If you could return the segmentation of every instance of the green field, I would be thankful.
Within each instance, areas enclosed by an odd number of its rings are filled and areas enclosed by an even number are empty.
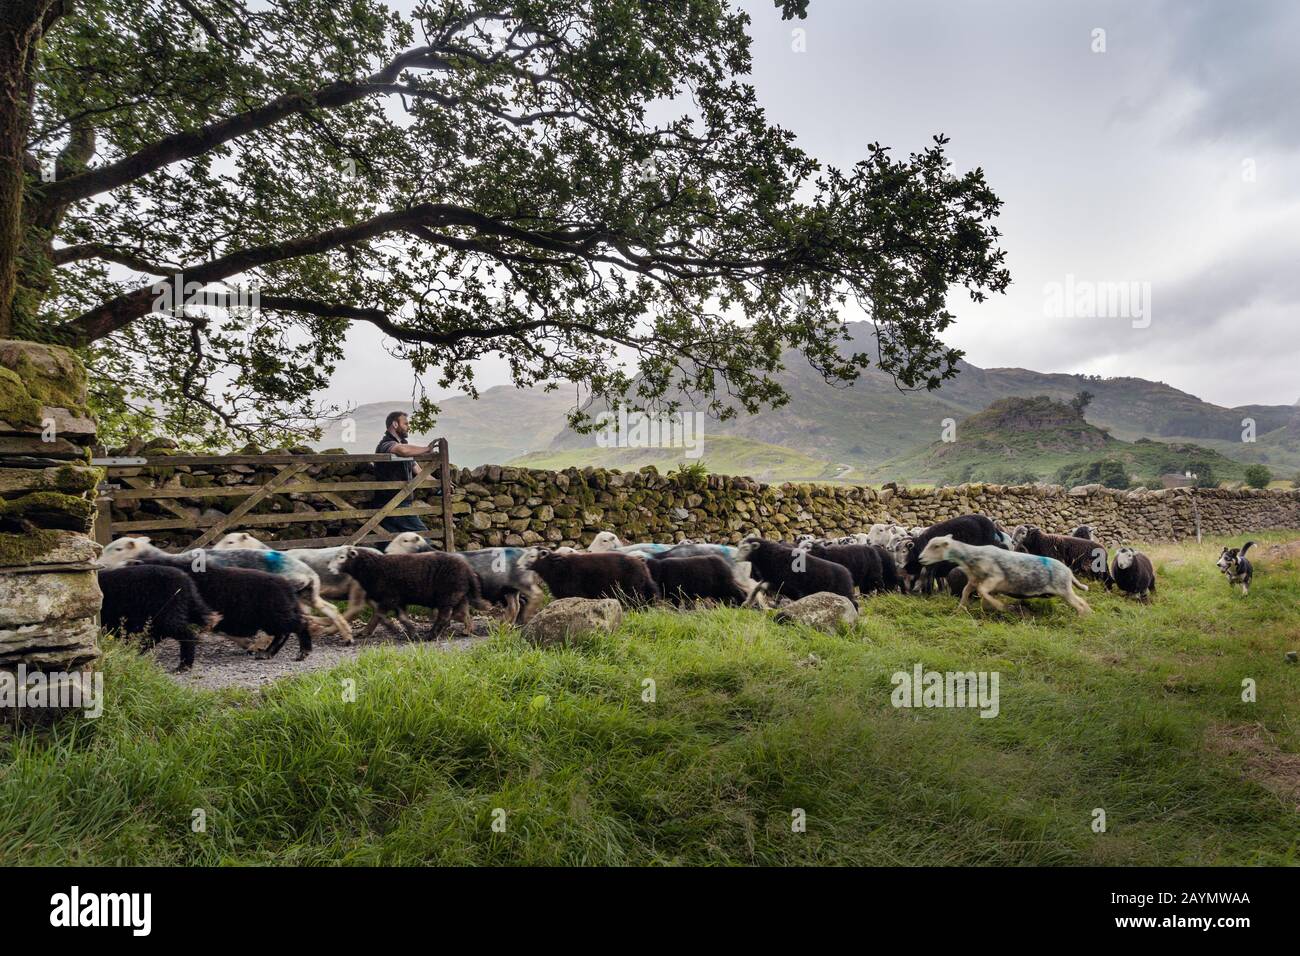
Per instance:
[[[262,692],[187,690],[129,648],[111,647],[105,661],[108,704],[99,721],[67,720],[49,732],[0,730],[0,864],[1019,864],[1294,864],[1300,839],[1300,668],[1283,657],[1300,646],[1300,559],[1259,548],[1255,589],[1245,600],[1212,567],[1219,542],[1149,548],[1160,575],[1160,596],[1148,608],[1093,589],[1086,620],[1058,603],[1035,602],[1025,616],[960,612],[952,598],[872,598],[854,629],[834,636],[774,623],[752,610],[631,613],[618,632],[562,649],[539,650],[503,631],[470,652],[389,648],[366,652],[355,663],[278,682]],[[1001,712],[990,720],[969,709],[894,709],[890,676],[918,663],[933,671],[998,671]],[[1242,702],[1242,680],[1254,680],[1259,701]],[[794,811],[806,813],[806,833],[791,832]],[[190,828],[196,808],[206,811],[206,832]],[[1106,811],[1106,832],[1091,829],[1097,807]],[[356,681],[356,702],[341,699],[348,678]],[[642,701],[646,679],[654,680],[655,702]],[[504,832],[492,830],[495,810],[504,810]]]
[[[823,480],[838,476],[843,470],[826,461],[805,455],[788,448],[736,436],[707,436],[703,439],[701,455],[689,459],[682,448],[601,448],[595,446],[577,449],[559,449],[527,454],[510,461],[510,465],[552,470],[574,467],[594,466],[625,471],[633,471],[652,464],[663,474],[682,466],[702,462],[710,473],[743,476],[770,483]]]

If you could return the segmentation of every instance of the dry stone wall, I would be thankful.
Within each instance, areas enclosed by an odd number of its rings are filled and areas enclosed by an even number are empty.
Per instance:
[[[76,684],[88,679],[87,667],[99,656],[97,640],[101,597],[92,563],[100,549],[87,534],[93,521],[95,488],[104,474],[87,464],[96,428],[86,409],[85,372],[77,358],[67,349],[24,342],[0,341],[0,669],[25,676],[24,684],[39,680]],[[64,695],[64,688],[52,687],[54,693]]]
[[[1177,540],[1195,535],[1198,517],[1203,535],[1227,538],[1265,529],[1300,528],[1300,491],[1206,490],[1117,491],[1094,485],[1071,489],[1049,485],[1015,486],[971,484],[939,489],[882,488],[799,484],[767,485],[745,478],[714,475],[699,481],[659,474],[651,468],[629,473],[594,468],[547,471],[486,464],[473,469],[453,469],[451,497],[458,548],[539,544],[585,546],[599,530],[612,530],[630,540],[706,540],[732,543],[754,529],[769,537],[791,539],[802,533],[834,535],[863,531],[879,520],[919,526],[971,511],[985,513],[1010,527],[1027,522],[1058,532],[1088,523],[1109,546],[1120,542]],[[158,484],[182,487],[265,483],[275,471],[241,466],[241,470],[154,467],[138,472]],[[351,526],[321,522],[255,530],[267,537],[326,537],[345,533]],[[270,496],[257,511],[328,510],[337,506],[312,494]],[[314,465],[313,472],[339,480],[374,480],[368,465]],[[168,517],[150,502],[115,503],[114,520]],[[435,483],[417,497],[436,506],[441,489]],[[214,504],[211,498],[176,502],[197,512]],[[338,495],[356,505],[367,505],[371,492]],[[153,534],[159,544],[184,544],[186,539]]]

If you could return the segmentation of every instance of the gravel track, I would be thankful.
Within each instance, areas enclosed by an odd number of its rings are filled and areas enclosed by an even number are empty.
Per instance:
[[[268,660],[258,660],[229,638],[205,633],[199,638],[193,668],[187,673],[174,673],[179,661],[179,645],[173,640],[164,641],[150,652],[156,661],[174,680],[185,686],[213,690],[231,687],[256,688],[282,678],[330,668],[356,658],[367,648],[388,646],[406,649],[417,647],[434,647],[444,650],[465,650],[484,642],[490,633],[488,618],[474,617],[475,633],[467,637],[460,623],[453,623],[439,640],[433,641],[430,620],[412,616],[423,640],[413,643],[382,624],[371,638],[345,646],[334,632],[313,638],[313,650],[305,661],[296,661],[297,639],[291,636],[276,656]],[[362,627],[354,626],[354,634],[359,634]]]

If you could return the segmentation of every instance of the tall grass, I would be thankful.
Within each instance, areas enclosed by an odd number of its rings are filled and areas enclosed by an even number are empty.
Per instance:
[[[1158,602],[1148,608],[1093,590],[1087,597],[1097,613],[1083,620],[1059,603],[1036,602],[1026,616],[960,612],[951,598],[873,598],[856,628],[834,636],[774,623],[753,610],[631,613],[617,632],[562,649],[538,650],[506,631],[466,654],[378,647],[351,664],[280,682],[261,692],[185,690],[130,648],[112,647],[105,660],[107,704],[100,720],[68,720],[47,732],[0,731],[0,864],[1223,864],[1296,862],[1300,818],[1294,802],[1261,785],[1240,757],[1206,745],[1207,731],[1221,724],[1263,724],[1283,750],[1297,751],[1300,669],[1283,658],[1300,643],[1300,579],[1294,559],[1264,566],[1248,600],[1231,592],[1211,564],[1218,549],[1207,544],[1151,548],[1161,580]],[[1000,716],[985,720],[976,710],[894,709],[890,676],[919,662],[932,670],[999,671]],[[1241,701],[1243,677],[1257,682],[1258,702]],[[1106,813],[1106,832],[1091,829],[1096,807]],[[793,832],[794,811],[806,815],[806,832]],[[193,829],[196,809],[206,814],[203,832]]]

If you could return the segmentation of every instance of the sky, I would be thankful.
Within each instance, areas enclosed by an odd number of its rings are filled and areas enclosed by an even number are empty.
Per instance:
[[[771,122],[793,131],[803,149],[827,165],[851,167],[875,140],[902,154],[925,148],[934,134],[945,133],[957,172],[979,166],[1005,204],[999,222],[1013,283],[1007,293],[976,305],[960,290],[950,300],[958,321],[945,337],[975,365],[1146,378],[1165,382],[1219,405],[1293,404],[1300,396],[1300,55],[1300,3],[1284,0],[1130,0],[1126,2],[1006,0],[811,0],[807,20],[782,21],[769,0],[742,0],[753,18],[754,86]],[[356,329],[326,399],[354,404],[407,397],[413,382],[410,368],[384,353],[381,333],[368,326]],[[509,382],[503,363],[488,361],[477,371],[480,387]]]

